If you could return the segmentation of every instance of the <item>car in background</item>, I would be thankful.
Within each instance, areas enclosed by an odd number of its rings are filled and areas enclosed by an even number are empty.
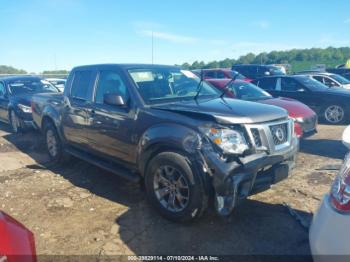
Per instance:
[[[330,124],[342,124],[347,122],[350,117],[350,91],[342,88],[330,88],[316,80],[306,75],[287,75],[283,76],[274,76],[261,78],[252,82],[275,97],[288,97],[299,101],[307,105],[317,113],[319,118]]]
[[[10,216],[5,213],[0,211],[0,262],[37,262],[36,255],[35,242],[33,233],[29,230],[23,225]]]
[[[218,68],[216,69],[200,69],[192,70],[192,72],[198,76],[200,78],[201,78],[201,74],[203,74],[203,79],[233,79],[231,78],[240,79],[249,82],[253,81],[252,80],[237,72],[230,69],[224,68]]]
[[[46,78],[45,80],[52,84],[53,85],[57,88],[58,88],[61,93],[62,91],[63,93],[64,89],[66,83],[66,79],[52,78]]]
[[[350,69],[348,68],[327,68],[326,71],[330,73],[338,74],[348,79],[349,81],[350,79]]]
[[[245,76],[249,78],[254,80],[258,78],[268,76],[285,75],[285,74],[279,67],[271,65],[267,65],[247,64],[238,64],[232,66],[232,70],[236,71]]]
[[[315,262],[332,261],[349,261],[350,251],[349,231],[350,225],[350,218],[349,220],[350,211],[350,153],[345,158],[345,159],[339,172],[332,185],[329,193],[325,195],[321,204],[313,219],[309,233],[309,239],[311,251]],[[347,127],[343,134],[343,144],[347,146],[350,150],[350,127]]]
[[[251,83],[243,82],[245,81],[239,80],[232,81],[225,79],[208,79],[210,80],[205,80],[218,89],[225,93],[226,97],[234,98],[266,104],[277,106],[283,108],[287,110],[290,117],[294,119],[294,125],[295,132],[299,138],[309,136],[313,134],[317,131],[317,116],[315,112],[307,106],[303,104],[298,101],[292,99],[279,97],[280,98],[274,98],[268,93],[262,89]]]
[[[0,78],[0,121],[10,124],[14,133],[17,133],[31,127],[35,127],[32,117],[31,100],[33,94],[50,92],[51,93],[59,93],[59,90],[48,82],[36,76],[14,76],[10,77],[6,77]]]
[[[326,72],[314,72],[310,73],[302,73],[308,75],[312,78],[320,82],[329,87],[336,87],[341,88],[350,89],[350,80],[347,79],[340,75]]]

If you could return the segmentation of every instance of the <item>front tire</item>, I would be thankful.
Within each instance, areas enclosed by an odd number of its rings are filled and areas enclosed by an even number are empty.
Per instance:
[[[347,115],[346,108],[342,105],[331,104],[325,106],[323,112],[323,118],[326,122],[326,123],[334,125],[346,123]]]
[[[10,110],[9,113],[9,118],[12,132],[15,134],[17,134],[21,132],[22,128],[21,120],[19,119],[14,110]]]
[[[147,196],[150,202],[161,215],[170,220],[177,222],[187,222],[199,218],[206,209],[208,201],[207,193],[205,192],[203,180],[202,180],[200,175],[192,165],[188,158],[174,152],[162,152],[153,158],[148,165],[145,176],[145,184]]]

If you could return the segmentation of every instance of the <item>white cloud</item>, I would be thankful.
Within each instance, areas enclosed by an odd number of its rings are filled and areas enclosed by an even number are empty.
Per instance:
[[[269,28],[270,27],[270,23],[268,21],[262,20],[260,21],[255,22],[252,24],[256,27],[261,28],[259,29],[264,29],[264,30]]]
[[[151,37],[153,36],[155,38],[171,42],[178,43],[187,44],[191,44],[195,43],[200,39],[193,37],[180,35],[167,32],[154,31],[150,30],[143,30],[139,32],[143,35]]]

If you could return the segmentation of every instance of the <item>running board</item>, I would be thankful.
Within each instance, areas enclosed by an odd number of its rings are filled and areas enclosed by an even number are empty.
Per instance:
[[[91,155],[85,152],[81,152],[80,150],[75,149],[71,147],[66,147],[65,150],[67,153],[72,155],[80,159],[90,163],[112,173],[130,181],[136,183],[140,181],[140,176],[135,173],[133,173],[129,170],[125,168],[120,166],[120,165],[108,162]]]

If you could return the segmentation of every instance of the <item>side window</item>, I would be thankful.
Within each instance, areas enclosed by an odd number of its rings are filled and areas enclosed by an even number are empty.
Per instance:
[[[215,77],[219,79],[223,79],[227,78],[224,72],[222,71],[217,71],[217,76]]]
[[[0,83],[0,98],[4,98],[6,93],[4,84],[1,82]]]
[[[339,86],[338,83],[337,83],[333,80],[327,77],[324,77],[324,84],[330,87]]]
[[[324,84],[324,78],[320,76],[313,76],[314,79]]]
[[[258,85],[260,87],[263,89],[268,90],[275,90],[276,86],[276,78],[267,78],[259,80]]]
[[[293,79],[291,78],[281,78],[281,90],[283,91],[294,92],[299,91],[297,90],[303,87]]]
[[[94,80],[94,72],[92,71],[87,70],[85,71],[77,71],[74,73],[74,77],[71,90],[71,97],[83,100],[90,100],[91,96],[91,92],[90,92],[93,80]]]
[[[117,94],[123,97],[123,99],[126,103],[129,99],[129,94],[126,86],[119,73],[114,71],[100,71],[98,84],[95,96],[95,103],[99,104],[103,104],[104,102],[104,95],[107,94]]]
[[[216,72],[214,71],[208,71],[206,72],[205,73],[205,77],[208,78],[212,78],[212,79],[216,78]]]

